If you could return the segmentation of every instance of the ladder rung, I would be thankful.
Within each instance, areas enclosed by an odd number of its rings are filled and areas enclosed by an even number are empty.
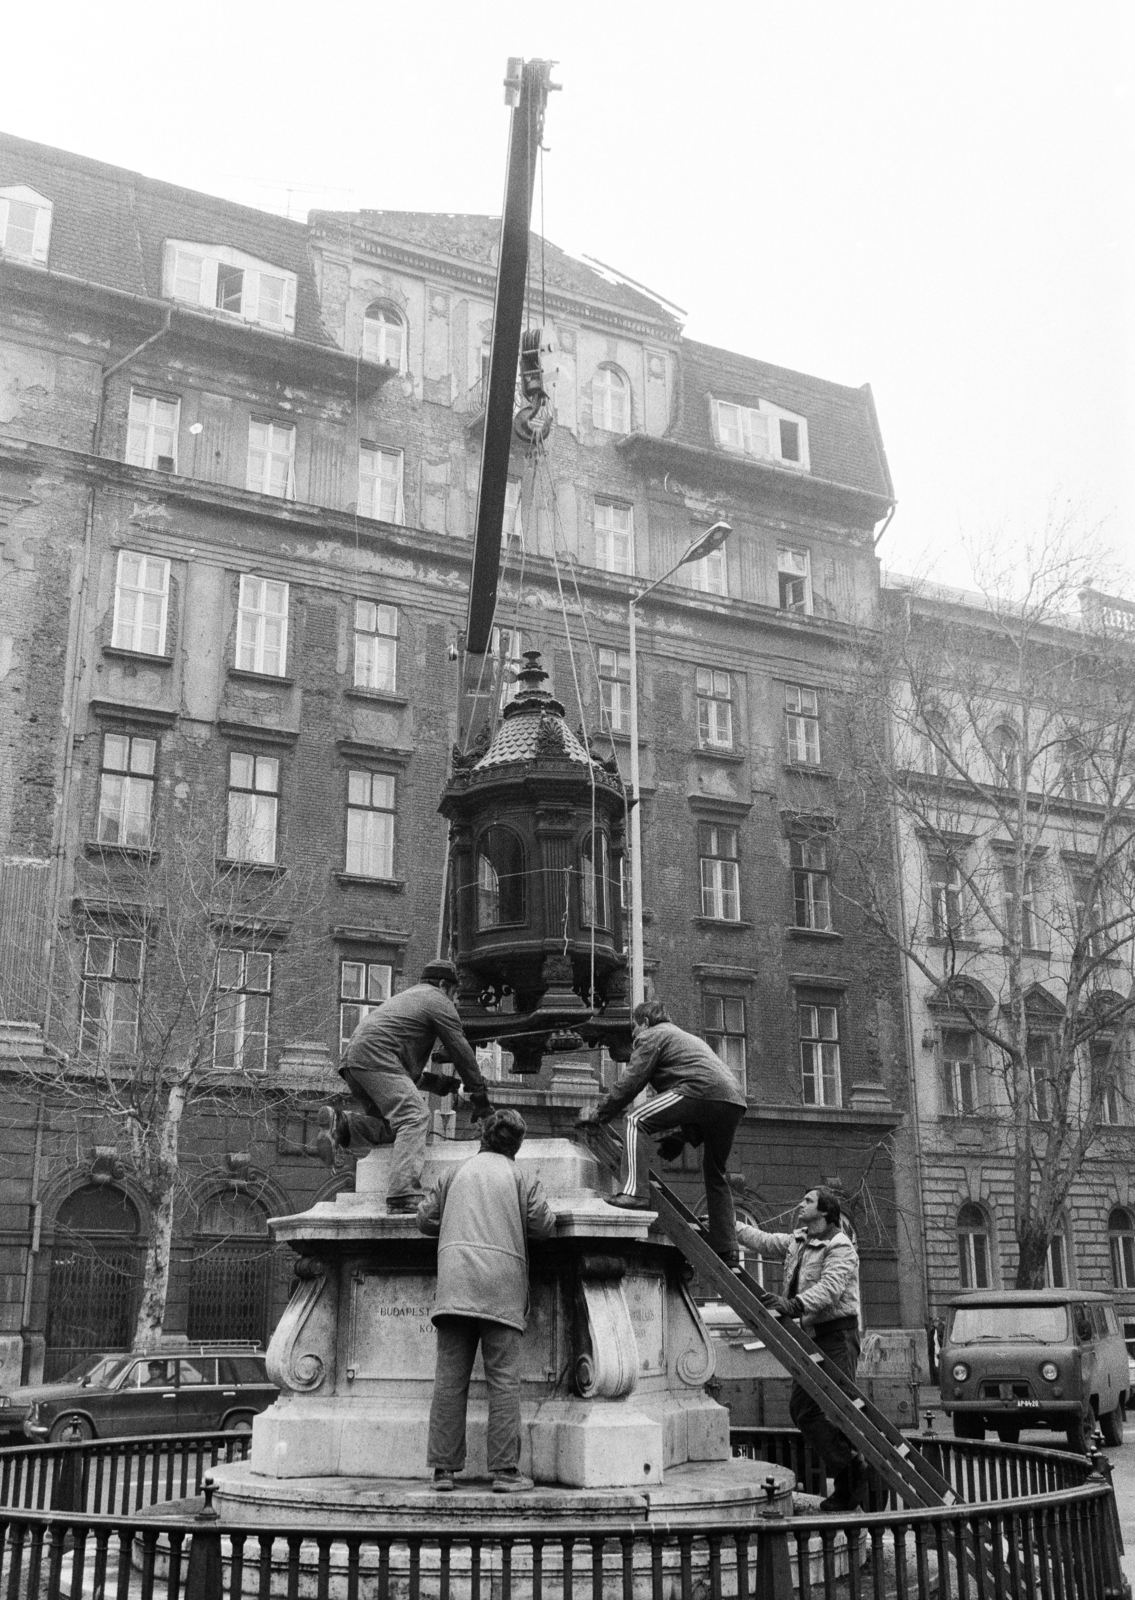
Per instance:
[[[897,1454],[904,1459],[908,1458],[912,1454],[910,1445],[906,1443],[895,1447]]]
[[[858,1396],[852,1401],[855,1408],[861,1411],[865,1409],[866,1401],[862,1396]]]
[[[824,1359],[823,1353],[818,1350],[816,1350],[808,1354],[808,1359],[815,1364],[820,1365]]]

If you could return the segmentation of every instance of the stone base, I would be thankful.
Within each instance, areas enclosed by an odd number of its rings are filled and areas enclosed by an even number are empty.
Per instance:
[[[454,1530],[466,1524],[533,1527],[586,1522],[589,1527],[625,1526],[628,1522],[697,1529],[709,1523],[732,1522],[749,1526],[758,1512],[770,1505],[765,1484],[775,1481],[772,1509],[790,1515],[795,1478],[788,1469],[762,1461],[734,1460],[677,1467],[667,1472],[665,1484],[634,1489],[539,1487],[524,1495],[494,1496],[487,1478],[468,1472],[459,1478],[456,1493],[440,1494],[422,1480],[355,1477],[271,1479],[255,1473],[249,1463],[221,1464],[211,1470],[216,1503],[225,1524],[311,1528],[321,1524],[338,1529],[359,1528],[410,1531],[418,1527],[437,1528],[439,1519]]]
[[[718,1462],[728,1458],[728,1412],[702,1392],[681,1396],[658,1392],[619,1401],[586,1401],[576,1398],[523,1403],[520,1468],[541,1483],[581,1488],[631,1488],[660,1484],[675,1464],[693,1461]],[[380,1492],[384,1480],[408,1482],[433,1476],[426,1465],[429,1401],[409,1396],[352,1400],[292,1397],[277,1403],[255,1419],[251,1457],[251,1470],[264,1481],[373,1477]],[[467,1468],[472,1477],[487,1476],[487,1402],[470,1400],[467,1423]]]

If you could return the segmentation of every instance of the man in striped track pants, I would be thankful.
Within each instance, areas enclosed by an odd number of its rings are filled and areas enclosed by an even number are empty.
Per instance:
[[[607,1204],[628,1209],[648,1209],[650,1204],[645,1177],[649,1156],[646,1137],[678,1129],[659,1144],[663,1154],[673,1159],[684,1143],[702,1143],[710,1244],[731,1265],[739,1260],[735,1229],[735,1215],[727,1167],[736,1129],[746,1107],[746,1098],[730,1070],[704,1041],[674,1025],[661,1003],[651,1002],[638,1005],[633,1014],[633,1051],[628,1065],[613,1088],[582,1121],[609,1122],[647,1087],[654,1089],[654,1097],[628,1112],[625,1125],[626,1177],[622,1192],[608,1198]]]

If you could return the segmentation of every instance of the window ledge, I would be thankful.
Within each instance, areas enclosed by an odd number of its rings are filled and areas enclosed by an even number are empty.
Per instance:
[[[282,687],[292,687],[295,683],[295,678],[288,676],[258,672],[230,665],[227,669],[227,677],[232,680],[242,681]]]
[[[155,667],[173,667],[173,656],[145,652],[112,645],[102,645],[102,652],[105,657],[129,663],[142,664]]]
[[[375,703],[388,705],[396,707],[404,707],[410,704],[409,697],[392,692],[368,689],[356,686],[351,686],[344,690],[345,697]]]
[[[701,927],[739,931],[753,930],[754,923],[750,921],[721,919],[697,915],[691,919],[694,925]]]
[[[337,882],[343,885],[356,886],[380,887],[397,892],[402,892],[405,888],[405,880],[389,878],[370,877],[345,871],[336,871],[333,875]]]
[[[261,876],[279,879],[285,875],[287,870],[283,864],[254,862],[218,856],[216,863],[218,870],[224,872],[234,872],[240,875]]]
[[[698,744],[694,749],[695,756],[736,764],[742,764],[747,758],[748,751],[740,748]]]
[[[100,856],[134,861],[144,864],[149,864],[160,859],[160,852],[155,847],[142,847],[125,845],[94,840],[86,840],[83,847],[85,853],[89,856]]]
[[[827,930],[813,929],[792,925],[785,928],[787,936],[794,939],[841,942],[844,935],[836,930]]]
[[[783,769],[787,772],[822,780],[835,781],[837,774],[817,764],[802,762],[785,761]]]

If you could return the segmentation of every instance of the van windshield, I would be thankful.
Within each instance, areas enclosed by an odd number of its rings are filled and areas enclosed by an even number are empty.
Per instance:
[[[1028,1305],[973,1306],[954,1308],[950,1337],[953,1343],[1012,1342],[1062,1343],[1068,1339],[1068,1310],[1064,1304],[1032,1304]]]

